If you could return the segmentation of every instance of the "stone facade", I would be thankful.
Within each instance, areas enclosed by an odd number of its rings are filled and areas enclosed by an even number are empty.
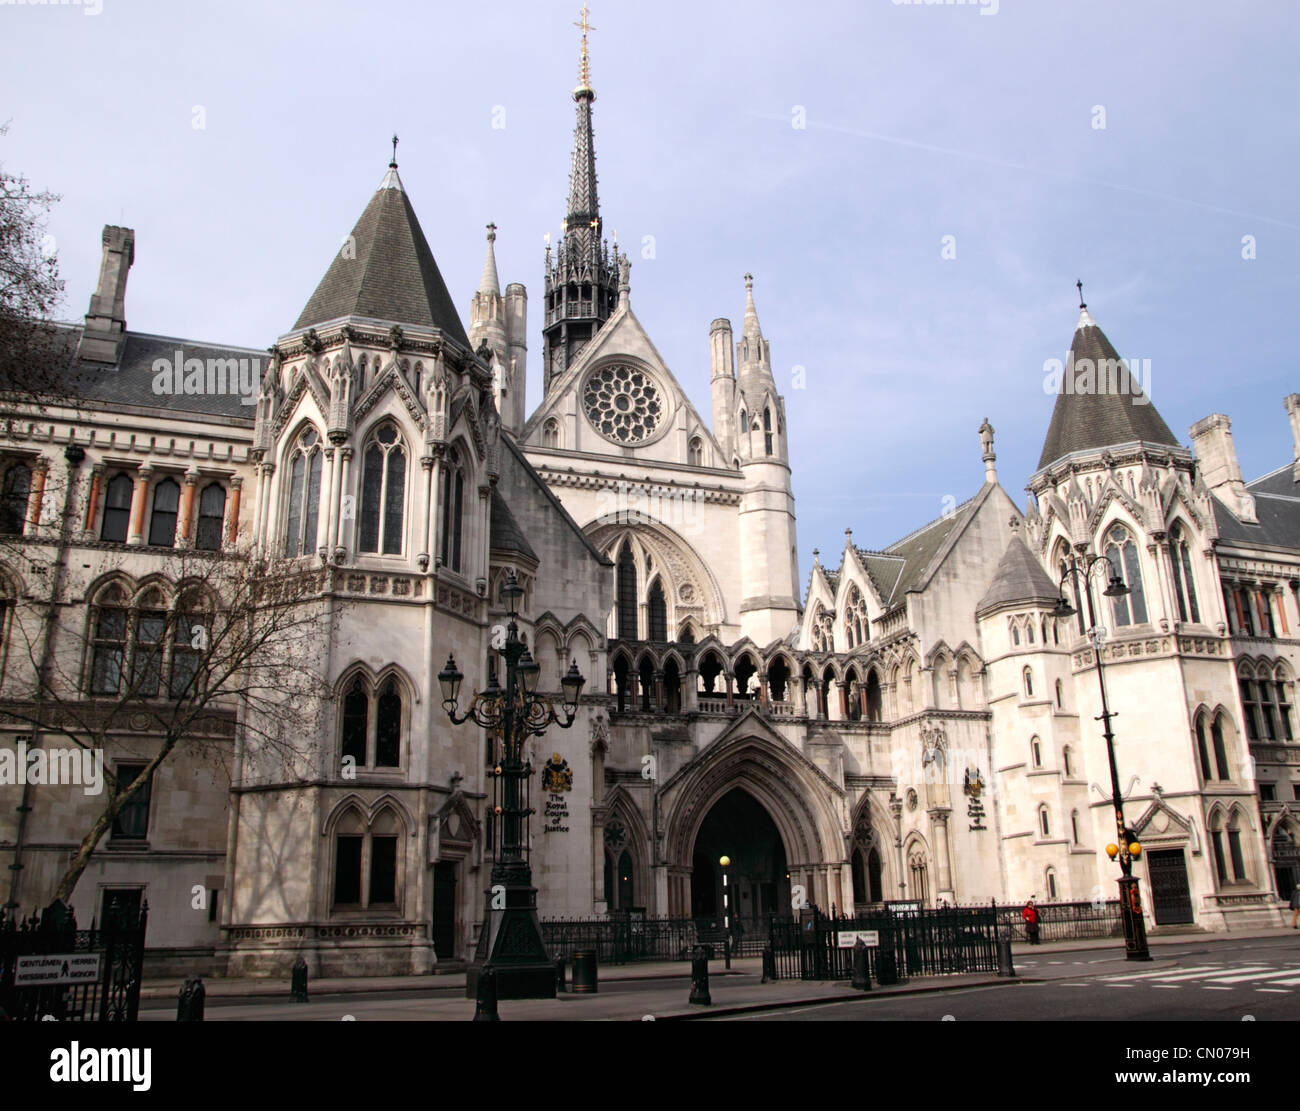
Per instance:
[[[500,291],[490,226],[485,266],[464,328],[393,164],[300,319],[264,353],[129,332],[124,288],[135,251],[131,229],[106,228],[104,266],[83,327],[65,329],[69,363],[85,373],[85,396],[20,411],[3,428],[4,698],[30,703],[39,671],[93,711],[105,703],[94,657],[105,607],[142,615],[173,604],[175,559],[219,550],[253,560],[289,559],[316,578],[307,598],[332,623],[311,657],[330,693],[308,710],[318,724],[289,769],[258,754],[239,701],[158,769],[146,805],[107,836],[71,898],[82,921],[102,912],[109,891],[137,891],[150,902],[154,965],[280,975],[302,953],[316,974],[423,973],[473,952],[492,855],[491,750],[483,729],[449,724],[435,677],[450,653],[478,691],[506,616],[501,587],[511,571],[524,587],[519,623],[551,695],[572,662],[588,681],[578,721],[533,745],[534,768],[558,757],[573,773],[571,791],[535,792],[531,857],[543,916],[592,916],[634,906],[656,915],[719,917],[717,845],[737,860],[728,888],[741,918],[785,912],[802,901],[839,909],[899,899],[925,902],[1110,899],[1117,870],[1103,851],[1115,834],[1095,648],[1086,617],[1057,617],[1063,567],[1072,553],[1109,554],[1131,593],[1114,602],[1093,585],[1126,819],[1147,850],[1137,865],[1150,927],[1190,920],[1212,931],[1277,920],[1279,901],[1299,879],[1300,748],[1293,742],[1300,558],[1295,462],[1250,485],[1240,475],[1226,417],[1215,413],[1191,429],[1194,452],[1181,446],[1146,399],[1063,388],[1025,510],[998,483],[992,426],[979,428],[984,484],[947,514],[878,551],[846,543],[834,570],[816,555],[808,579],[799,578],[786,416],[748,275],[741,337],[724,318],[710,325],[711,413],[704,420],[632,311],[630,263],[600,241],[590,85],[579,88],[567,241],[547,250],[543,335],[545,395],[526,418],[527,293],[519,283]],[[46,901],[102,800],[66,787],[1,785],[0,848],[19,906]],[[115,727],[105,759],[130,764],[157,751],[146,712]],[[1071,360],[1118,358],[1084,307]],[[223,367],[251,363],[244,390],[220,389]],[[11,714],[6,746],[32,732]],[[140,650],[137,617],[123,659]]]

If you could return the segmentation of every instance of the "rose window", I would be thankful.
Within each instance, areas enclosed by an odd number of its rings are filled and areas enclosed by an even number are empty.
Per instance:
[[[603,367],[592,374],[583,392],[583,406],[588,419],[599,432],[612,441],[622,443],[637,443],[651,436],[658,426],[663,410],[663,404],[653,380],[644,371],[622,364]]]

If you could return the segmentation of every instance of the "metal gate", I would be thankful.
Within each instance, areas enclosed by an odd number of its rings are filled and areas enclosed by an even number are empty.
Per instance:
[[[99,929],[92,918],[91,930],[77,930],[74,912],[58,901],[39,914],[15,921],[0,911],[0,1004],[9,1020],[37,1020],[49,1016],[61,1021],[135,1021],[137,1017],[148,909],[146,902],[137,914],[120,910],[109,914]],[[77,972],[68,969],[76,965],[98,969],[93,979],[74,981]],[[56,958],[65,958],[51,965],[48,974],[31,971],[40,961],[50,962]]]
[[[1148,851],[1146,855],[1148,872],[1152,895],[1152,906],[1155,923],[1161,925],[1192,923],[1194,919],[1184,853],[1182,849]]]

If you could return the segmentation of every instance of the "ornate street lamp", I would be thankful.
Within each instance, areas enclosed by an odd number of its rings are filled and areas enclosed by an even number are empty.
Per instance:
[[[1064,619],[1075,615],[1078,611],[1065,599],[1064,588],[1067,580],[1075,580],[1076,599],[1080,582],[1087,600],[1089,627],[1087,634],[1094,647],[1103,713],[1096,719],[1102,721],[1108,758],[1118,842],[1107,846],[1107,852],[1113,861],[1118,858],[1122,872],[1118,881],[1127,960],[1150,961],[1138,879],[1132,875],[1132,861],[1141,855],[1141,846],[1130,833],[1124,819],[1123,804],[1115,758],[1111,718],[1116,715],[1109,709],[1103,671],[1102,650],[1107,630],[1097,623],[1091,588],[1092,571],[1103,566],[1108,582],[1102,595],[1113,598],[1126,596],[1130,591],[1120,576],[1117,568],[1105,555],[1089,555],[1076,545],[1066,568],[1061,574],[1060,591],[1055,611],[1056,617]]]
[[[549,960],[543,943],[529,861],[530,786],[533,769],[523,750],[529,738],[544,735],[551,724],[567,729],[573,725],[584,680],[574,661],[561,682],[564,703],[559,713],[550,698],[536,693],[541,669],[518,636],[516,603],[523,590],[512,571],[502,592],[510,611],[506,640],[500,651],[505,667],[505,686],[497,685],[495,659],[489,658],[488,682],[462,715],[458,710],[459,691],[464,678],[451,655],[438,677],[445,711],[454,725],[471,720],[489,731],[493,738],[493,761],[489,773],[494,784],[490,820],[495,827],[494,858],[486,900],[485,922],[467,980],[467,997],[476,998],[478,978],[489,966],[496,974],[498,999],[553,998],[555,994],[555,964]]]

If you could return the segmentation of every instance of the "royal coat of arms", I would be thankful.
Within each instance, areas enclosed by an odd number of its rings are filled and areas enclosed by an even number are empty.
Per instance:
[[[980,798],[984,789],[984,780],[978,769],[972,766],[966,769],[964,780],[964,793],[975,799]]]
[[[542,776],[542,789],[548,793],[557,794],[570,791],[573,786],[573,773],[566,761],[557,753],[553,753],[551,758],[544,766]]]

